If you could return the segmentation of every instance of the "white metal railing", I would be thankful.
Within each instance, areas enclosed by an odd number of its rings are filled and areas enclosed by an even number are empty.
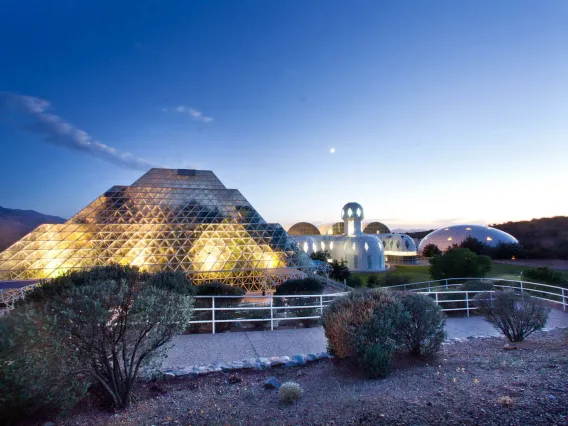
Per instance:
[[[391,289],[399,289],[424,293],[437,293],[441,294],[462,293],[475,293],[481,291],[449,291],[450,288],[459,286],[467,281],[474,281],[491,284],[494,288],[519,290],[522,294],[526,293],[538,299],[561,305],[564,311],[568,311],[568,289],[561,287],[521,280],[512,280],[496,278],[448,278],[450,279],[435,280],[397,285],[388,287]],[[444,288],[445,291],[436,291]]]
[[[255,303],[240,303],[236,306],[222,306],[232,300],[242,300],[243,296],[195,296],[196,301],[204,300],[211,302],[209,307],[194,307],[194,313],[198,313],[198,319],[201,312],[211,312],[210,318],[193,320],[189,324],[211,324],[211,333],[216,334],[216,325],[222,323],[262,322],[270,324],[270,329],[274,331],[275,323],[292,320],[315,320],[320,319],[324,308],[335,298],[348,294],[344,292],[339,293],[307,295],[290,295],[244,296],[247,299],[256,299]],[[313,310],[314,315],[299,315],[294,315],[294,310]],[[248,312],[265,311],[263,317],[250,318]],[[307,301],[308,304],[298,304],[297,300],[308,299],[315,299]],[[222,315],[227,312],[232,315]],[[231,318],[223,318],[226,316],[231,316]]]

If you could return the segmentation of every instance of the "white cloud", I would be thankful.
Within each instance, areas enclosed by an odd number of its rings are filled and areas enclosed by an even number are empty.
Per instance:
[[[144,170],[157,166],[141,158],[136,157],[129,153],[119,151],[92,138],[87,132],[74,126],[55,114],[48,112],[51,107],[50,103],[44,99],[7,92],[0,92],[0,110],[6,110],[25,114],[33,120],[31,124],[27,125],[24,129],[30,132],[42,135],[46,142],[66,148],[81,151],[123,167]]]
[[[187,114],[194,120],[203,122],[208,123],[213,121],[213,117],[205,115],[202,112],[190,107],[184,105],[180,105],[172,108],[162,108],[162,112],[166,112],[170,111],[180,113]]]

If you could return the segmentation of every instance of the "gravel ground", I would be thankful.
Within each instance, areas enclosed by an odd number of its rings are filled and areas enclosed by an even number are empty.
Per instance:
[[[568,424],[568,330],[555,330],[535,334],[515,349],[504,349],[506,342],[503,338],[483,338],[445,345],[438,357],[426,361],[397,357],[394,373],[390,377],[380,380],[369,380],[347,364],[330,361],[321,361],[302,368],[284,368],[228,374],[219,373],[191,379],[143,384],[137,395],[137,401],[129,409],[116,413],[105,412],[85,405],[62,425],[227,425],[394,424],[398,425],[455,424],[523,425],[532,424]],[[304,390],[303,397],[295,404],[285,405],[279,401],[277,391],[263,389],[263,382],[272,375],[283,381],[297,381]]]

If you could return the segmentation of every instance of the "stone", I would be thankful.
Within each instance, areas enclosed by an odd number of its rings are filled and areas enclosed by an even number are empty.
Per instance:
[[[292,360],[285,362],[284,366],[287,367],[297,367],[298,365],[298,363],[296,361]]]
[[[306,361],[303,355],[298,354],[291,357],[291,360],[295,362],[296,362],[297,365],[306,365]]]
[[[46,422],[42,425],[45,426],[55,426],[57,425],[53,422]]]
[[[263,387],[266,389],[279,389],[281,385],[281,383],[276,377],[272,376],[271,376],[264,382]]]
[[[305,358],[307,362],[312,362],[318,360],[320,358],[317,354],[313,353],[308,353]]]
[[[176,375],[172,372],[170,371],[168,371],[163,373],[165,381],[166,380],[170,380],[175,379]]]
[[[518,346],[514,346],[509,344],[505,344],[503,347],[504,350],[517,350],[518,348]]]

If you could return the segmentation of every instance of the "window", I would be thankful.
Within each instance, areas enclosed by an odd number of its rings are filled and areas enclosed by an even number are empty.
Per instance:
[[[372,257],[373,256],[369,255],[367,257],[367,269],[372,269]]]

